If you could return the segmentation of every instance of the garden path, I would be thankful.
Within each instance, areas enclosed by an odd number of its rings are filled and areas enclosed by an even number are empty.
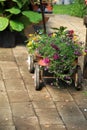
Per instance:
[[[76,91],[74,87],[73,86],[69,87],[68,86],[64,84],[62,88],[56,88],[49,86],[51,85],[46,85],[46,87],[43,87],[41,91],[36,91],[34,86],[33,75],[28,72],[27,58],[28,54],[26,47],[23,45],[17,45],[16,47],[12,48],[0,48],[0,130],[86,130],[87,128],[87,80],[84,80],[83,86],[83,90],[81,91]],[[71,29],[73,29],[81,35],[82,40],[86,39],[85,38],[85,27],[84,27],[82,19],[77,18],[68,16],[56,15],[57,16],[52,16],[48,21],[47,25],[48,27],[53,26],[57,27],[61,25],[63,26],[67,26]]]

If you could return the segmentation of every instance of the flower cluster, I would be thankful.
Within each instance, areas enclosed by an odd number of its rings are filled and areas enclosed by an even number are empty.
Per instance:
[[[55,33],[54,33],[47,35],[42,36],[41,41],[41,43],[39,45],[39,52],[43,57],[45,63],[49,64],[49,68],[48,66],[46,67],[50,69],[48,70],[53,73],[54,73],[55,77],[57,77],[63,80],[70,79],[70,77],[73,73],[73,71],[75,68],[77,64],[78,57],[83,55],[82,41],[81,43],[78,38],[78,37],[74,32],[73,30],[66,30],[66,27],[62,27],[62,25],[59,29],[55,28],[54,29],[56,30]]]
[[[52,28],[56,31],[54,33],[48,34],[43,34],[39,36],[37,35],[34,36],[36,37],[30,37],[30,39],[27,45],[27,48],[28,46],[30,52],[32,52],[31,50],[35,51],[36,48],[39,52],[39,56],[40,54],[43,58],[43,62],[48,65],[44,68],[46,69],[50,69],[48,70],[53,73],[55,77],[64,80],[68,80],[72,79],[70,78],[73,73],[73,71],[75,68],[77,64],[78,57],[83,55],[83,53],[82,42],[80,42],[78,37],[74,32],[73,30],[67,30],[67,28],[62,26],[59,28]],[[87,50],[85,50],[85,54],[87,54]]]
[[[41,38],[39,35],[35,34],[29,34],[29,37],[27,43],[27,48],[29,53],[34,53],[34,51],[38,48],[38,44]]]

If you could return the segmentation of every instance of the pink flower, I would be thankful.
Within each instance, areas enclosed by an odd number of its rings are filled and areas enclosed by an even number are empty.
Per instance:
[[[45,58],[44,59],[44,63],[49,64],[50,63],[50,59],[47,57]]]
[[[85,53],[87,53],[87,50],[85,50]]]
[[[59,59],[59,56],[56,52],[53,56],[54,61],[55,60]]]

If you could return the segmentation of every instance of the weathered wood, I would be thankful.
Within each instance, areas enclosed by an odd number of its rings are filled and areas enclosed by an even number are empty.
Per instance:
[[[43,26],[45,35],[46,33],[46,28],[45,19],[43,7],[42,2],[42,0],[40,0],[41,10],[42,14]]]

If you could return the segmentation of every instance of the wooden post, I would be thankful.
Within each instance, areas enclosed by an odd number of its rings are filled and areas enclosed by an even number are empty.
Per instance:
[[[42,0],[40,0],[41,10],[43,23],[44,31],[45,35],[46,33],[46,28],[45,19],[43,7],[42,2]]]
[[[85,55],[84,58],[84,63],[83,70],[83,74],[84,78],[87,78],[87,55]],[[87,14],[84,18],[84,24],[86,28],[86,37],[85,50],[87,47]]]

